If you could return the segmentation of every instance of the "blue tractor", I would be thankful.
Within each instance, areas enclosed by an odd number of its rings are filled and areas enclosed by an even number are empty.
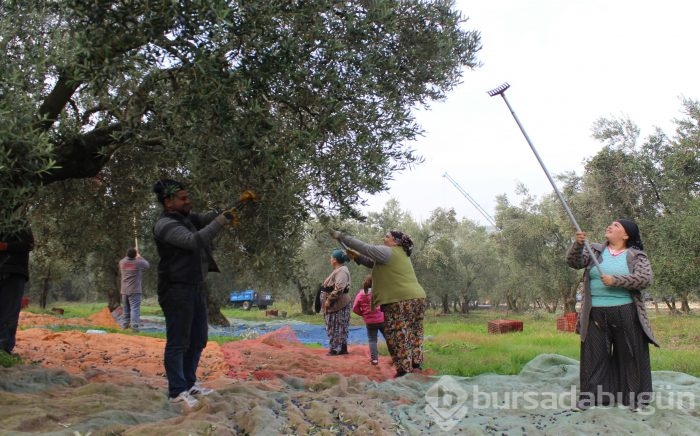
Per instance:
[[[229,304],[235,307],[239,307],[249,311],[253,306],[257,306],[259,309],[263,310],[272,305],[274,300],[272,294],[266,293],[260,293],[251,289],[229,292]]]

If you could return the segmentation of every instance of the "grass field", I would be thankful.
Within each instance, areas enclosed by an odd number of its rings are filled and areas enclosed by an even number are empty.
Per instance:
[[[564,332],[556,330],[556,318],[562,315],[539,312],[531,312],[520,314],[503,312],[489,309],[473,311],[466,315],[455,314],[439,315],[433,311],[427,311],[425,323],[425,366],[444,374],[471,376],[484,373],[517,374],[525,364],[541,353],[559,354],[579,360],[579,336],[573,333]],[[697,357],[700,340],[700,316],[696,314],[672,316],[663,310],[658,312],[649,307],[648,312],[656,337],[663,348],[651,347],[652,371],[665,370],[683,372],[700,378],[700,361]],[[104,309],[105,303],[61,303],[52,306],[66,309],[63,317],[85,317]],[[505,318],[523,321],[523,332],[500,334],[490,334],[487,327],[489,320]],[[274,309],[287,313],[287,318],[318,324],[323,322],[321,315],[301,315],[299,305],[276,301]],[[265,321],[265,312],[254,308],[248,312],[241,309],[223,308],[224,315],[230,318]],[[163,315],[155,301],[145,300],[141,315]],[[362,319],[352,314],[351,325],[362,325]],[[380,347],[380,353],[387,355],[386,348]]]

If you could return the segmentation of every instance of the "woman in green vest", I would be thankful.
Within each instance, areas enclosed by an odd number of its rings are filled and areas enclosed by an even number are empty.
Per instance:
[[[420,370],[423,360],[423,326],[426,304],[426,293],[418,282],[410,258],[414,244],[408,234],[393,230],[386,233],[382,245],[371,245],[332,229],[331,236],[349,248],[348,253],[359,264],[372,268],[373,286],[371,309],[380,306],[385,318],[385,337],[396,371],[396,376],[399,377],[415,370]]]

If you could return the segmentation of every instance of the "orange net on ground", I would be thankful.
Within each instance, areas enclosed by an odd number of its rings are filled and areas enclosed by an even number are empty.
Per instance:
[[[306,379],[334,373],[346,376],[361,374],[372,380],[379,381],[393,378],[395,371],[388,356],[381,356],[379,365],[371,366],[368,346],[362,345],[348,346],[348,355],[327,356],[328,349],[312,348],[302,345],[291,328],[287,326],[254,339],[226,343],[220,347],[229,366],[228,377],[249,380],[268,380],[280,377],[292,376]]]
[[[86,318],[68,318],[52,315],[29,313],[31,312],[20,312],[20,318],[19,325],[24,328],[36,326],[68,325],[89,327],[120,328],[119,324],[115,320],[108,308],[106,307],[96,313]]]
[[[164,339],[118,333],[69,331],[55,332],[38,326],[68,325],[99,328],[120,328],[108,309],[104,309],[93,316],[83,319],[21,313],[16,352],[26,361],[53,368],[62,368],[73,374],[88,373],[91,378],[110,379],[125,377],[158,377],[165,383],[163,365]],[[327,356],[327,349],[303,346],[290,326],[283,326],[276,330],[256,338],[229,342],[219,346],[216,342],[210,341],[203,353],[197,376],[204,382],[224,378],[242,380],[271,380],[279,378],[294,377],[305,379],[336,373],[344,376],[363,375],[374,381],[381,381],[393,378],[395,371],[388,356],[380,356],[380,364],[375,366],[370,364],[368,345],[349,345],[347,355]],[[424,374],[435,374],[428,369]]]

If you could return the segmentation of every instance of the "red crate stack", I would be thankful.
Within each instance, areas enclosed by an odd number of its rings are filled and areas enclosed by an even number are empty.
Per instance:
[[[515,320],[508,320],[501,319],[497,320],[493,320],[488,322],[488,329],[489,333],[496,334],[523,331],[523,322]]]
[[[577,314],[578,313],[574,312],[564,314],[564,316],[557,318],[556,323],[557,321],[557,330],[570,332],[574,332],[577,320]]]

